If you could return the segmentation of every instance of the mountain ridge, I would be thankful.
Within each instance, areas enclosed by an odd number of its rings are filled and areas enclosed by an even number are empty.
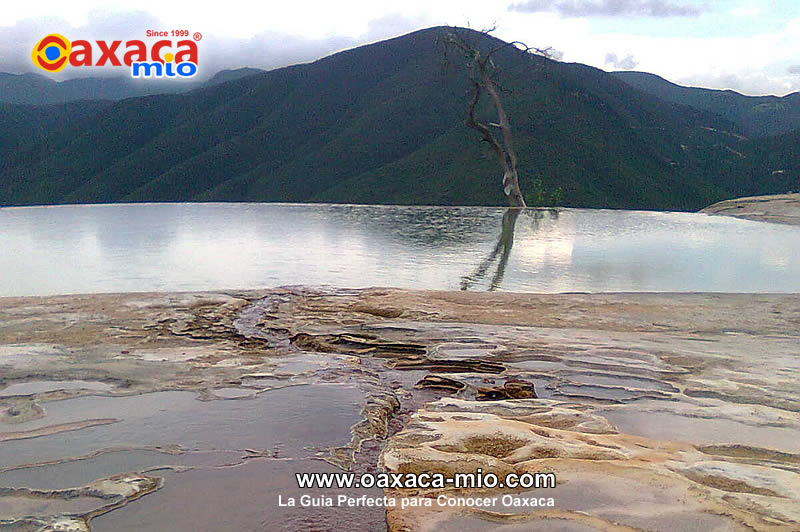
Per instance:
[[[185,92],[204,86],[222,83],[262,72],[261,68],[244,67],[233,69],[225,69],[216,73],[206,81],[137,80],[127,76],[73,78],[62,81],[55,81],[43,75],[33,73],[15,74],[0,72],[0,103],[27,105],[47,105],[67,103],[83,100],[106,100],[115,101],[127,98],[163,94],[169,94]]]
[[[756,96],[748,96],[729,89],[723,90],[683,86],[669,81],[655,74],[635,71],[618,71],[611,74],[636,88],[670,102],[687,105],[719,114],[741,127],[744,134],[752,136],[773,136],[788,133],[800,128],[800,92],[794,92],[781,97],[772,95]]]
[[[453,28],[437,27],[334,54],[317,61],[254,74],[180,94],[147,96],[115,102],[16,150],[15,156],[0,163],[0,205],[55,203],[139,201],[263,201],[502,205],[498,164],[473,132],[463,125],[470,84],[463,71],[453,68],[443,75],[438,37]],[[662,100],[596,68],[530,55],[509,47],[496,56],[503,69],[504,99],[513,124],[521,165],[521,186],[533,205],[550,200],[559,189],[565,206],[694,210],[727,197],[784,191],[798,180],[794,170],[775,175],[766,165],[775,149],[782,154],[781,164],[791,168],[793,138],[762,145],[744,137],[738,125],[712,112]],[[482,104],[479,113],[491,122],[493,110]],[[484,46],[501,42],[487,36]]]

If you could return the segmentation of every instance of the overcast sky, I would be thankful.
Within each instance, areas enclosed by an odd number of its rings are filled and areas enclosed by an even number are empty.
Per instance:
[[[584,63],[608,70],[634,69],[655,73],[680,84],[733,89],[748,94],[786,94],[800,89],[800,0],[409,0],[402,2],[364,0],[272,2],[268,0],[226,0],[210,3],[179,0],[138,0],[130,10],[95,0],[38,0],[31,3],[7,0],[0,11],[0,71],[44,73],[33,66],[30,57],[32,46],[45,34],[56,32],[72,40],[80,38],[115,40],[143,37],[146,29],[183,29],[200,33],[200,71],[207,76],[221,69],[248,66],[270,68],[308,61],[344,49],[434,25],[466,25],[478,29],[496,25],[496,36],[508,40],[520,40],[537,47],[555,47],[564,61]],[[95,69],[67,69],[53,78],[96,75]]]

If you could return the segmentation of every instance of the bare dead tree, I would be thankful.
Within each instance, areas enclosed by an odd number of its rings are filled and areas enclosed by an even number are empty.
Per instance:
[[[525,208],[526,204],[519,186],[518,160],[514,146],[510,121],[500,98],[500,87],[498,81],[499,69],[494,60],[494,55],[502,49],[512,47],[523,53],[536,53],[548,56],[548,51],[529,47],[517,41],[505,43],[500,43],[488,37],[494,28],[478,32],[454,28],[445,34],[440,41],[443,47],[446,68],[448,52],[454,50],[462,54],[466,60],[467,72],[473,87],[473,94],[467,112],[466,125],[481,133],[483,141],[488,143],[496,154],[503,171],[502,190],[512,208]],[[502,134],[502,143],[497,140],[488,126],[476,119],[475,111],[484,90],[488,94],[497,114],[498,122],[488,124],[500,128]],[[488,41],[495,46],[483,51],[480,45],[484,41]],[[472,38],[477,34],[479,39]]]

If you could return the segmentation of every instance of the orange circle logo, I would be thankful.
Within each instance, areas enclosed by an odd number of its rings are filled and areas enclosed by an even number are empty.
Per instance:
[[[31,56],[33,63],[44,70],[50,72],[57,72],[61,70],[66,66],[71,50],[71,42],[60,34],[50,34],[43,38],[34,46]]]

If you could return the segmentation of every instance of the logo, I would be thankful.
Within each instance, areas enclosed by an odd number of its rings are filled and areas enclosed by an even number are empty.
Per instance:
[[[51,72],[59,72],[65,67],[71,53],[71,42],[61,35],[53,33],[43,38],[34,46],[31,57],[34,64],[46,71]]]
[[[189,61],[177,62],[173,68],[174,53],[166,53],[164,56],[164,62],[155,61],[151,62],[133,62],[131,66],[131,76],[135,78],[146,78],[151,77],[160,78],[164,77],[173,78],[177,76],[186,78],[194,76],[197,72],[197,67],[196,63]]]
[[[75,40],[71,42],[62,35],[54,33],[43,37],[34,47],[31,54],[32,61],[38,67],[48,72],[59,72],[68,65],[72,67],[128,67],[133,78],[191,78],[198,72],[198,48],[196,42],[202,38],[201,33],[195,33],[193,38],[175,41],[167,39],[163,39],[153,42],[149,47],[143,40],[129,40],[124,43],[120,40],[111,41],[97,40],[93,43],[87,40]],[[189,32],[185,30],[173,30],[172,35],[181,37],[188,36]],[[155,32],[148,30],[147,36],[166,37],[168,32]]]

